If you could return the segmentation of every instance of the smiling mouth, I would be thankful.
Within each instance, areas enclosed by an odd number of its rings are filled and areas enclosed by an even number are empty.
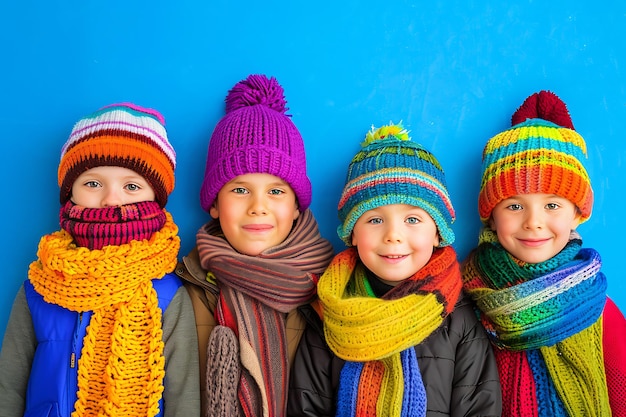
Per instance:
[[[261,232],[266,231],[272,229],[272,226],[267,224],[251,224],[253,225],[249,225],[243,226],[243,229],[247,231],[256,232]]]
[[[550,239],[536,239],[532,240],[524,239],[520,239],[520,242],[527,246],[539,246],[547,242]]]

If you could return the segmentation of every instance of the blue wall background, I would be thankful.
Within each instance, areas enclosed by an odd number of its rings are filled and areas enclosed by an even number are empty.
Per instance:
[[[413,137],[435,153],[444,167],[458,216],[455,225],[459,256],[463,258],[476,243],[479,224],[476,207],[482,146],[488,138],[510,126],[510,116],[528,95],[543,88],[553,90],[567,103],[578,131],[588,141],[589,169],[596,197],[593,217],[579,228],[586,246],[596,247],[603,256],[611,297],[626,311],[626,284],[623,271],[624,208],[626,204],[626,143],[623,138],[626,109],[626,3],[618,1],[521,1],[517,2],[457,0],[406,1],[320,0],[313,2],[283,1],[97,1],[91,0],[48,2],[28,0],[3,4],[0,14],[0,95],[1,154],[3,239],[0,263],[4,269],[0,301],[0,335],[4,333],[13,298],[35,256],[39,237],[58,228],[58,191],[56,172],[60,150],[76,120],[88,113],[113,102],[130,101],[160,110],[165,115],[169,136],[178,153],[177,184],[168,206],[180,228],[183,254],[192,249],[196,230],[210,218],[199,208],[199,192],[210,133],[224,111],[224,95],[238,81],[255,72],[275,76],[284,87],[290,111],[306,142],[309,175],[314,185],[313,208],[323,234],[339,249],[343,248],[336,235],[336,206],[348,163],[370,126],[402,120]]]

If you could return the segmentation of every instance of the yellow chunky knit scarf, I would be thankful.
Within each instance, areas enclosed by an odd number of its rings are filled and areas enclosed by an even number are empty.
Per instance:
[[[395,289],[399,293],[404,287],[411,290],[399,298],[391,299],[350,295],[347,289],[359,259],[355,248],[349,248],[336,256],[320,279],[318,286],[318,294],[323,310],[325,336],[329,346],[337,356],[345,360],[362,362],[376,360],[393,355],[420,343],[441,325],[445,317],[452,311],[461,291],[461,278],[455,252],[450,246],[436,251],[427,266]]]
[[[40,241],[37,260],[30,265],[29,278],[35,289],[46,301],[80,313],[93,311],[78,365],[78,397],[72,417],[87,416],[155,416],[159,411],[159,403],[163,390],[164,362],[161,320],[162,313],[158,306],[157,294],[150,280],[160,278],[174,269],[180,244],[178,229],[167,211],[165,225],[148,240],[136,240],[117,246],[106,246],[99,250],[90,250],[84,247],[77,247],[69,233],[60,231],[44,236]]]

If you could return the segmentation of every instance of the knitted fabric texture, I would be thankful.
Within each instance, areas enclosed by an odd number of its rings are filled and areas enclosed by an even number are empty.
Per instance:
[[[253,173],[264,173],[273,175],[287,182],[296,194],[300,211],[306,210],[310,206],[312,192],[311,184],[306,172],[306,163],[304,143],[299,131],[286,113],[287,109],[282,87],[275,78],[269,78],[264,75],[251,75],[235,85],[229,92],[226,98],[226,114],[217,124],[212,134],[209,144],[205,175],[200,194],[201,205],[205,211],[209,211],[222,187],[237,176]]]
[[[213,220],[201,228],[197,235],[197,246],[202,267],[210,272],[217,282],[219,296],[215,316],[219,327],[225,327],[224,331],[212,332],[209,338],[207,374],[226,379],[207,383],[209,410],[232,410],[232,393],[220,391],[220,387],[229,386],[231,390],[238,388],[238,403],[244,416],[284,416],[286,412],[286,401],[289,372],[285,323],[287,313],[315,299],[317,280],[332,258],[333,252],[331,244],[320,236],[317,224],[309,209],[298,217],[292,230],[284,242],[254,257],[239,253],[232,248],[222,235],[218,220]],[[228,385],[235,375],[240,375],[235,384]],[[235,343],[239,346],[239,356],[237,350],[228,348]],[[228,369],[224,369],[224,364],[228,364]]]
[[[612,412],[614,417],[626,417],[626,403],[624,399],[626,395],[626,320],[623,314],[611,299],[607,297],[607,302],[603,314],[603,338],[605,369],[607,380],[607,385]]]
[[[420,145],[411,141],[406,130],[399,124],[395,125],[391,124],[377,129],[373,128],[367,134],[361,150],[356,154],[349,165],[346,182],[338,206],[339,221],[338,235],[347,245],[351,247],[351,236],[355,223],[365,212],[384,205],[403,204],[419,207],[427,212],[436,223],[440,236],[440,246],[447,246],[454,242],[455,236],[451,226],[455,219],[455,212],[447,189],[443,170],[435,156]]]
[[[603,416],[610,412],[603,358],[601,314],[605,303],[606,280],[600,269],[600,259],[596,251],[582,248],[579,236],[574,233],[566,247],[552,259],[538,264],[526,264],[514,258],[498,243],[494,232],[487,228],[481,235],[481,242],[465,263],[463,271],[464,287],[476,302],[481,312],[481,320],[494,342],[501,349],[495,349],[503,392],[504,416],[548,415],[547,409],[570,416]]]
[[[97,208],[88,208],[76,205],[71,201],[67,201],[60,211],[60,221],[61,227],[73,236],[77,245],[91,249],[100,249],[108,245],[119,245],[128,243],[132,240],[142,240],[149,239],[156,231],[161,230],[166,220],[165,212],[160,207],[158,203],[150,201],[113,207]]]
[[[46,301],[77,312],[93,312],[78,363],[78,397],[72,416],[100,415],[107,416],[156,416],[163,390],[164,366],[162,331],[162,314],[151,280],[162,277],[174,269],[180,241],[170,214],[166,213],[166,224],[148,240],[137,241],[117,246],[107,246],[98,251],[76,246],[71,235],[62,230],[43,237],[39,243],[38,260],[30,265],[29,278],[35,289]]]
[[[60,187],[60,199],[62,204],[69,200],[73,184],[77,177],[89,169],[100,166],[118,166],[133,170],[146,179],[155,193],[155,199],[161,207],[165,207],[169,194],[173,191],[175,182],[174,173],[176,162],[175,152],[168,140],[163,116],[155,110],[144,108],[131,103],[121,103],[107,106],[94,113],[87,116],[77,122],[62,149],[60,164],[58,168],[58,183]]]
[[[367,410],[376,411],[373,415],[423,415],[425,408],[425,392],[421,386],[421,375],[417,366],[417,359],[408,352],[423,341],[442,324],[443,320],[452,312],[460,295],[462,283],[459,267],[454,249],[449,246],[435,250],[428,264],[413,276],[399,284],[381,298],[376,298],[368,285],[365,268],[358,258],[356,248],[349,248],[335,257],[318,283],[318,295],[322,305],[325,337],[330,348],[337,356],[347,361],[341,376],[338,410],[347,415],[361,415]],[[358,362],[367,363],[358,373]]]
[[[488,222],[492,211],[499,202],[516,195],[534,193],[554,194],[566,198],[575,204],[581,212],[581,222],[585,221],[591,216],[593,201],[593,193],[588,173],[584,165],[587,155],[585,140],[575,131],[565,104],[553,93],[545,90],[530,96],[512,117],[512,127],[490,139],[484,148],[482,166],[482,178],[478,202],[480,218],[484,223]]]
[[[346,362],[341,371],[338,394],[336,417],[347,417],[364,415],[371,416],[386,416],[390,415],[423,417],[426,413],[426,394],[414,348],[408,348],[400,353],[381,360],[365,362]],[[386,394],[387,390],[390,395],[380,395]]]
[[[217,325],[212,332],[213,336],[210,338],[207,349],[207,369],[205,385],[211,388],[212,393],[219,393],[219,395],[208,395],[207,410],[204,410],[202,415],[207,416],[229,416],[236,417],[242,415],[238,403],[238,398],[237,387],[239,383],[241,372],[239,361],[239,346],[236,334],[231,328],[221,325]]]

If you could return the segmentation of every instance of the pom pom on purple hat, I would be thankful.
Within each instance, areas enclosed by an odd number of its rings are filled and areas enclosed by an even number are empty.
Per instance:
[[[209,145],[204,179],[200,194],[202,208],[208,212],[214,203],[218,193],[223,186],[237,176],[253,173],[266,173],[281,178],[290,185],[297,197],[299,208],[302,212],[307,209],[311,201],[311,184],[306,172],[306,160],[303,140],[297,128],[286,113],[287,109],[283,88],[274,77],[269,78],[264,75],[251,75],[239,82],[230,90],[226,98],[226,114],[217,124],[212,134]]]

